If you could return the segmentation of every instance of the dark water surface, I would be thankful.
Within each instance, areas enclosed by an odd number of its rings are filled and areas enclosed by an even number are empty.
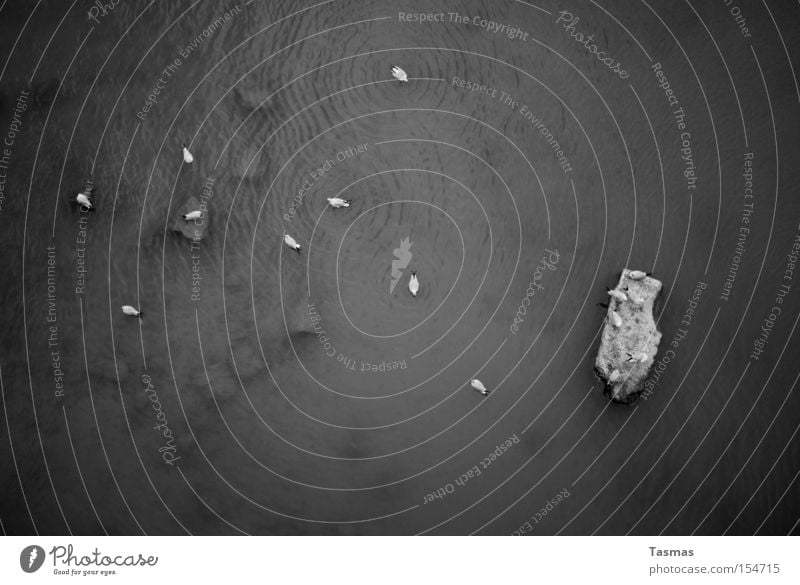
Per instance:
[[[340,533],[797,534],[800,488],[798,322],[800,209],[797,132],[800,116],[797,78],[800,11],[795,3],[742,4],[739,22],[724,3],[577,2],[569,19],[558,2],[475,1],[125,2],[102,12],[89,2],[0,4],[1,173],[0,241],[4,253],[0,521],[6,534]],[[656,314],[663,339],[647,392],[633,407],[609,403],[592,371],[607,296],[623,267],[645,269],[665,283]],[[185,201],[193,196],[207,203],[207,236],[195,246],[171,230]],[[93,176],[97,211],[85,214],[69,200]],[[443,21],[409,22],[400,13],[441,12]],[[475,376],[493,391],[484,399],[467,384]],[[299,255],[280,243],[285,232],[304,245]],[[332,195],[353,200],[348,210],[327,207]],[[121,314],[123,303],[142,308],[142,321]],[[393,63],[408,71],[409,84],[390,78]],[[422,282],[416,299],[407,292],[411,270]],[[180,146],[186,142],[196,162],[183,165]],[[594,43],[609,58],[610,68],[588,49]],[[489,22],[520,28],[494,33]]]

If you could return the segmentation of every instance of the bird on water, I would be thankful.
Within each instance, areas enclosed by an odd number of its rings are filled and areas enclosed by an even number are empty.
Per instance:
[[[412,296],[416,297],[418,293],[420,287],[418,279],[416,275],[416,271],[412,271],[409,281],[409,290]]]
[[[301,251],[302,247],[294,238],[287,234],[284,234],[283,240],[286,245],[292,249],[299,253]]]
[[[123,305],[121,308],[124,314],[130,316],[142,318],[143,312],[138,310],[132,306],[128,305]]]
[[[86,211],[93,209],[94,206],[86,191],[84,191],[77,194],[76,199],[77,203]]]
[[[91,199],[94,191],[94,186],[93,181],[90,177],[87,181],[83,190],[76,195],[75,200],[81,207],[84,212],[94,210],[94,205]]]
[[[478,391],[482,396],[488,396],[489,392],[485,386],[480,380],[476,379],[472,379],[470,382],[471,387]]]
[[[408,82],[408,76],[406,72],[401,68],[397,66],[392,66],[391,71],[393,77],[398,80],[402,82]]]
[[[347,200],[337,197],[331,197],[326,199],[332,207],[337,208],[344,208],[350,206],[352,200]]]

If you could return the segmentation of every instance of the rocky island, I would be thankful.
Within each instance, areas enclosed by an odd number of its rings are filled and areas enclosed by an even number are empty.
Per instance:
[[[653,305],[662,287],[662,282],[640,271],[624,269],[615,289],[609,289],[609,300],[605,324],[602,334],[600,346],[595,363],[595,372],[605,384],[605,392],[614,401],[628,404],[634,402],[642,390],[656,356],[661,337],[653,317]]]

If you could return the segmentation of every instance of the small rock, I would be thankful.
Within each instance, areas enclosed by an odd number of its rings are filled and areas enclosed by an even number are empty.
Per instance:
[[[606,323],[602,333],[601,342],[595,362],[595,372],[605,383],[605,390],[612,400],[623,403],[633,403],[642,390],[656,356],[661,337],[653,317],[653,304],[661,290],[663,284],[658,280],[649,276],[639,279],[631,278],[629,269],[624,269],[615,290],[621,294],[611,294]],[[642,272],[633,271],[637,277]],[[629,356],[637,356],[633,361]]]

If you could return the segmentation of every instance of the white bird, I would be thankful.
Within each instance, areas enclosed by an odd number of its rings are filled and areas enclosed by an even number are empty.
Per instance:
[[[185,144],[183,144],[182,147],[183,159],[185,163],[189,164],[193,163],[194,159],[193,155],[190,153]]]
[[[481,381],[477,379],[472,379],[470,382],[471,387],[476,390],[484,396],[488,396],[489,392]]]
[[[408,82],[408,76],[406,72],[401,68],[397,66],[392,66],[391,71],[394,78],[402,82]]]
[[[615,369],[609,374],[608,380],[613,383],[617,381],[622,377],[622,373],[619,370]]]
[[[614,327],[618,328],[622,326],[623,322],[621,317],[620,316],[617,312],[612,310],[610,313],[611,320]]]
[[[326,199],[332,207],[337,208],[349,207],[352,200],[347,200],[337,197],[331,197]]]
[[[301,244],[298,244],[296,240],[286,233],[283,238],[285,244],[291,248],[299,253],[302,248]]]
[[[121,307],[124,314],[129,316],[133,316],[141,318],[144,313],[129,305],[124,305]]]
[[[609,288],[608,293],[611,297],[620,301],[621,302],[626,302],[628,299],[626,295],[620,291],[614,289],[610,289]]]
[[[202,217],[202,212],[199,210],[194,210],[182,216],[182,217],[185,222],[198,219]]]
[[[408,286],[412,296],[416,297],[420,287],[419,282],[416,275],[416,271],[412,271],[410,277]]]
[[[629,272],[627,277],[633,280],[643,280],[647,275],[645,272],[637,270],[634,270]]]
[[[92,209],[93,205],[87,194],[84,192],[80,192],[76,197],[77,203],[86,209]]]

